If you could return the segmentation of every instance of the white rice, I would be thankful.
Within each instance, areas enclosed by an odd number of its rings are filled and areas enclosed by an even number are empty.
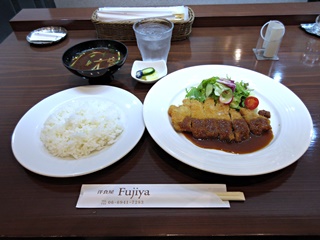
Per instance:
[[[116,142],[119,135],[123,132],[124,128],[121,117],[121,111],[113,103],[100,99],[82,99],[71,101],[60,107],[50,115],[44,124],[40,138],[49,152],[53,155],[62,158],[72,157],[78,159],[87,156],[93,152],[98,151]]]

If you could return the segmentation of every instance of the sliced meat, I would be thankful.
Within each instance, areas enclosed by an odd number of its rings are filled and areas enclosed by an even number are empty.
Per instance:
[[[187,99],[185,99],[184,104],[177,107],[178,106],[171,105],[169,108],[168,113],[171,118],[171,121],[173,126],[176,131],[181,132],[185,132],[183,131],[190,132],[191,130],[191,110],[189,104],[188,105],[189,100]]]
[[[250,136],[250,131],[249,127],[247,123],[243,118],[239,112],[234,109],[229,108],[231,109],[229,111],[232,123],[233,130],[236,142],[240,142],[245,140],[249,138]]]
[[[179,132],[190,132],[195,138],[204,139],[216,138],[224,141],[233,142],[231,141],[240,142],[250,138],[250,132],[256,135],[261,135],[263,132],[271,130],[270,119],[269,121],[270,112],[263,110],[258,113],[254,111],[245,108],[241,108],[240,111],[231,108],[227,105],[219,103],[216,104],[212,98],[209,98],[203,103],[193,99],[184,99],[182,105],[178,106],[170,105],[168,112],[174,129]]]
[[[264,110],[260,110],[259,109],[258,114],[265,117],[269,119],[271,118],[271,113],[268,111]]]
[[[260,135],[264,132],[270,130],[271,130],[270,120],[267,118],[258,114],[254,111],[249,110],[245,108],[241,108],[240,111],[241,114],[246,121],[249,126],[251,132],[256,135]]]
[[[218,103],[217,102],[216,107],[217,112],[215,116],[217,120],[217,129],[220,141],[221,140],[231,141],[234,140],[234,134],[232,129],[232,125],[229,113],[229,106],[224,104]]]
[[[216,114],[217,110],[216,109],[214,100],[211,98],[209,98],[205,100],[204,105],[204,109],[206,116],[206,122],[205,120],[207,134],[207,138],[218,138],[219,134],[217,126],[217,119]]]
[[[196,100],[191,100],[190,103],[191,103],[190,107],[191,111],[191,129],[192,135],[196,138],[207,138],[206,120],[206,116],[204,108],[202,103]]]

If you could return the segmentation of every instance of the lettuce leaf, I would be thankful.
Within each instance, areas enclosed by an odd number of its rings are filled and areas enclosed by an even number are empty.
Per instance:
[[[204,79],[197,87],[191,87],[190,89],[186,89],[186,95],[185,97],[189,99],[194,99],[203,102],[209,97],[213,98],[216,102],[219,101],[219,98],[222,93],[227,90],[228,91],[231,89],[233,93],[233,99],[230,105],[231,108],[238,109],[241,107],[244,107],[244,101],[250,94],[254,90],[248,88],[249,84],[242,81],[240,82],[236,82],[232,80],[221,79],[220,77],[212,77],[208,79]],[[231,83],[235,83],[235,87]]]

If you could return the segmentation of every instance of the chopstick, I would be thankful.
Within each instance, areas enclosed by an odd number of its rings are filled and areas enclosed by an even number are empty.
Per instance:
[[[215,192],[215,193],[221,200],[226,201],[245,201],[245,197],[243,192]]]

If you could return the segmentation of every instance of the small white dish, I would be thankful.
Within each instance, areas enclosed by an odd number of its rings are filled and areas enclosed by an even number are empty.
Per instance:
[[[165,61],[164,60],[156,61],[142,61],[136,60],[133,64],[131,71],[131,76],[136,80],[142,83],[149,84],[155,83],[156,82],[163,77],[167,75],[167,66]],[[158,75],[158,78],[155,80],[146,80],[140,79],[136,77],[136,72],[139,70],[141,70],[149,67],[153,67],[156,71]]]
[[[67,35],[67,31],[65,28],[61,27],[54,26],[51,26],[47,27],[43,27],[35,30],[31,32],[27,35],[26,39],[29,43],[39,45],[44,45],[56,43],[64,39]]]

